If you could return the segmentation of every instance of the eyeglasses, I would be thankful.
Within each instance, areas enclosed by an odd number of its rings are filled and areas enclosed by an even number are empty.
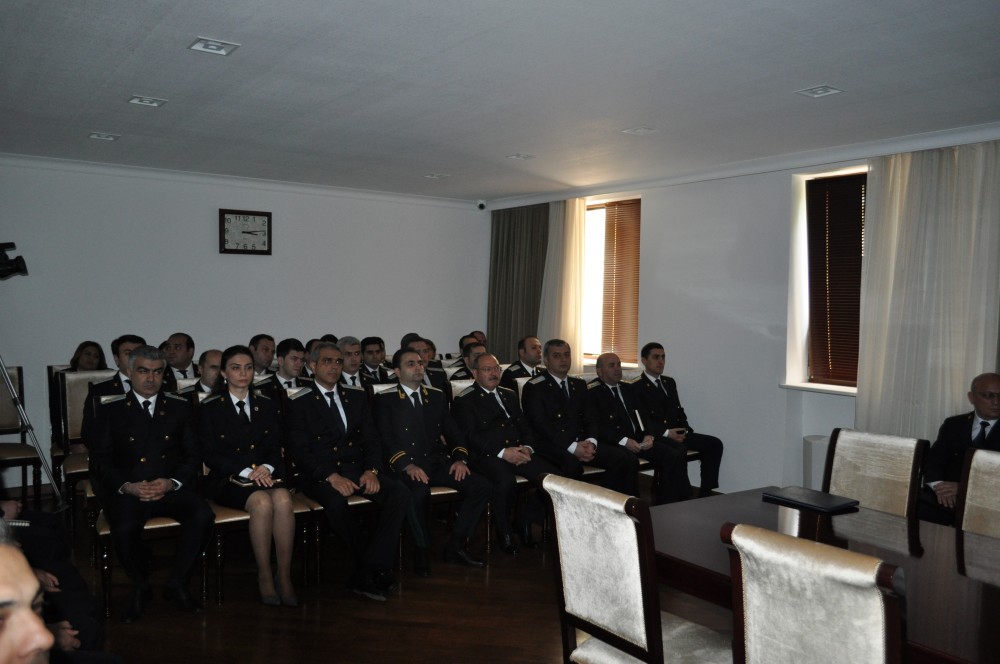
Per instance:
[[[979,397],[985,400],[990,401],[1000,400],[1000,392],[976,392],[975,394]]]

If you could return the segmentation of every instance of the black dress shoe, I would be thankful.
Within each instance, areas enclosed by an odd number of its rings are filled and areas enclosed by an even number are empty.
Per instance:
[[[152,599],[152,591],[148,586],[144,588],[134,588],[130,596],[129,601],[123,612],[121,620],[122,623],[129,624],[139,619],[145,608]]]
[[[374,581],[375,585],[381,589],[384,595],[387,595],[393,593],[398,590],[399,584],[389,571],[385,570],[376,574]]]
[[[431,572],[429,558],[427,549],[416,549],[415,556],[414,570],[417,575],[424,578],[431,577]]]
[[[446,562],[472,567],[482,567],[486,564],[480,559],[476,558],[470,554],[468,550],[463,548],[446,548],[444,552],[443,557]]]
[[[386,598],[384,590],[376,585],[373,579],[369,576],[356,575],[351,583],[349,589],[354,594],[376,601],[385,602]]]
[[[539,545],[534,541],[531,523],[522,526],[519,530],[519,535],[524,547],[530,549],[536,549]]]
[[[189,593],[183,586],[168,585],[163,588],[163,595],[164,599],[174,602],[181,611],[188,613],[200,613],[202,606]]]
[[[513,555],[517,553],[517,548],[513,541],[511,534],[497,534],[497,545],[501,552],[509,555]]]

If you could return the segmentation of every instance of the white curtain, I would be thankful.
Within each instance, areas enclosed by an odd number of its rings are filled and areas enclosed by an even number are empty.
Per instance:
[[[573,359],[571,373],[581,373],[583,369],[582,335],[580,329],[582,302],[586,204],[583,198],[550,203],[549,235],[542,289],[537,335],[544,344],[548,339],[560,338],[570,343]]]
[[[947,416],[972,409],[965,397],[973,376],[996,369],[1000,304],[1000,141],[982,143],[871,159],[867,188],[856,415],[856,427],[861,430],[934,439],[941,421]]]

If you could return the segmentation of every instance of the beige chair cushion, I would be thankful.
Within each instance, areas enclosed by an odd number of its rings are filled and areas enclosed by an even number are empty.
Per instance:
[[[971,463],[966,490],[965,506],[961,525],[966,573],[971,578],[1000,587],[1000,452],[977,450]]]
[[[61,374],[65,387],[65,391],[61,398],[64,405],[66,421],[64,424],[67,437],[70,443],[80,440],[83,413],[90,384],[100,382],[114,376],[117,370],[97,370],[99,371],[76,372],[68,372]]]
[[[670,664],[731,664],[733,660],[728,640],[725,636],[706,627],[687,621],[669,613],[661,612],[661,633],[665,651],[664,661]],[[588,638],[571,655],[571,661],[586,664],[640,663],[640,661],[596,638]]]
[[[20,432],[21,426],[20,415],[11,396],[8,392],[6,385],[0,382],[0,432],[7,433],[16,433]],[[15,366],[7,367],[7,372],[15,391],[20,399],[22,389],[19,383],[20,367]]]
[[[38,455],[34,447],[28,444],[12,443],[0,443],[0,462],[6,463],[10,463],[18,461],[29,462],[34,462],[38,460]]]
[[[832,518],[834,532],[838,537],[865,543],[901,553],[909,553],[907,511],[910,492],[917,489],[911,486],[912,471],[919,440],[915,439],[843,429],[838,434],[830,476],[830,493],[860,500],[859,512]]]
[[[750,664],[864,664],[884,661],[886,644],[883,596],[876,584],[880,559],[819,543],[792,537],[754,526],[738,525],[732,533],[732,540],[742,564],[746,659]]]

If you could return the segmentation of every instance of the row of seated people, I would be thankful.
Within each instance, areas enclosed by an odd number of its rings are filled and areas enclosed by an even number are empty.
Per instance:
[[[422,355],[409,347],[395,353],[392,364],[398,387],[375,396],[343,381],[344,357],[357,341],[347,337],[338,345],[319,342],[309,354],[313,380],[293,394],[265,385],[253,389],[256,359],[251,348],[234,347],[221,354],[214,395],[200,402],[164,391],[165,355],[145,345],[131,348],[127,374],[93,386],[84,438],[90,450],[92,480],[106,510],[116,551],[135,585],[125,618],[135,620],[151,596],[139,540],[145,519],[165,514],[185,523],[176,561],[164,593],[190,611],[198,607],[186,589],[192,565],[202,549],[213,516],[191,487],[203,459],[210,469],[209,493],[218,503],[249,510],[262,599],[266,603],[296,603],[289,573],[292,521],[281,456],[283,446],[299,468],[301,489],[323,505],[333,531],[354,548],[357,567],[350,589],[379,600],[397,586],[389,572],[403,520],[412,507],[417,574],[429,574],[427,512],[429,485],[453,486],[465,497],[444,555],[447,561],[482,566],[466,545],[488,500],[493,502],[501,551],[516,552],[510,531],[515,473],[535,482],[544,473],[578,474],[580,460],[604,466],[604,485],[632,494],[637,494],[637,456],[651,459],[661,474],[659,501],[690,497],[683,454],[672,451],[667,436],[643,433],[629,413],[634,386],[620,385],[621,369],[617,356],[601,356],[598,382],[619,391],[616,402],[607,402],[603,393],[567,376],[570,349],[564,341],[551,340],[544,350],[548,371],[525,384],[525,404],[539,402],[535,412],[546,422],[537,436],[513,392],[498,388],[500,367],[493,355],[465,353],[476,384],[455,398],[450,411],[443,391],[427,384]],[[378,516],[369,541],[363,543],[356,522],[347,512],[347,497],[360,492],[377,504]],[[530,523],[541,519],[541,506],[535,498],[522,513],[521,526],[530,533]],[[273,581],[269,557],[271,538],[277,543],[278,573]]]

